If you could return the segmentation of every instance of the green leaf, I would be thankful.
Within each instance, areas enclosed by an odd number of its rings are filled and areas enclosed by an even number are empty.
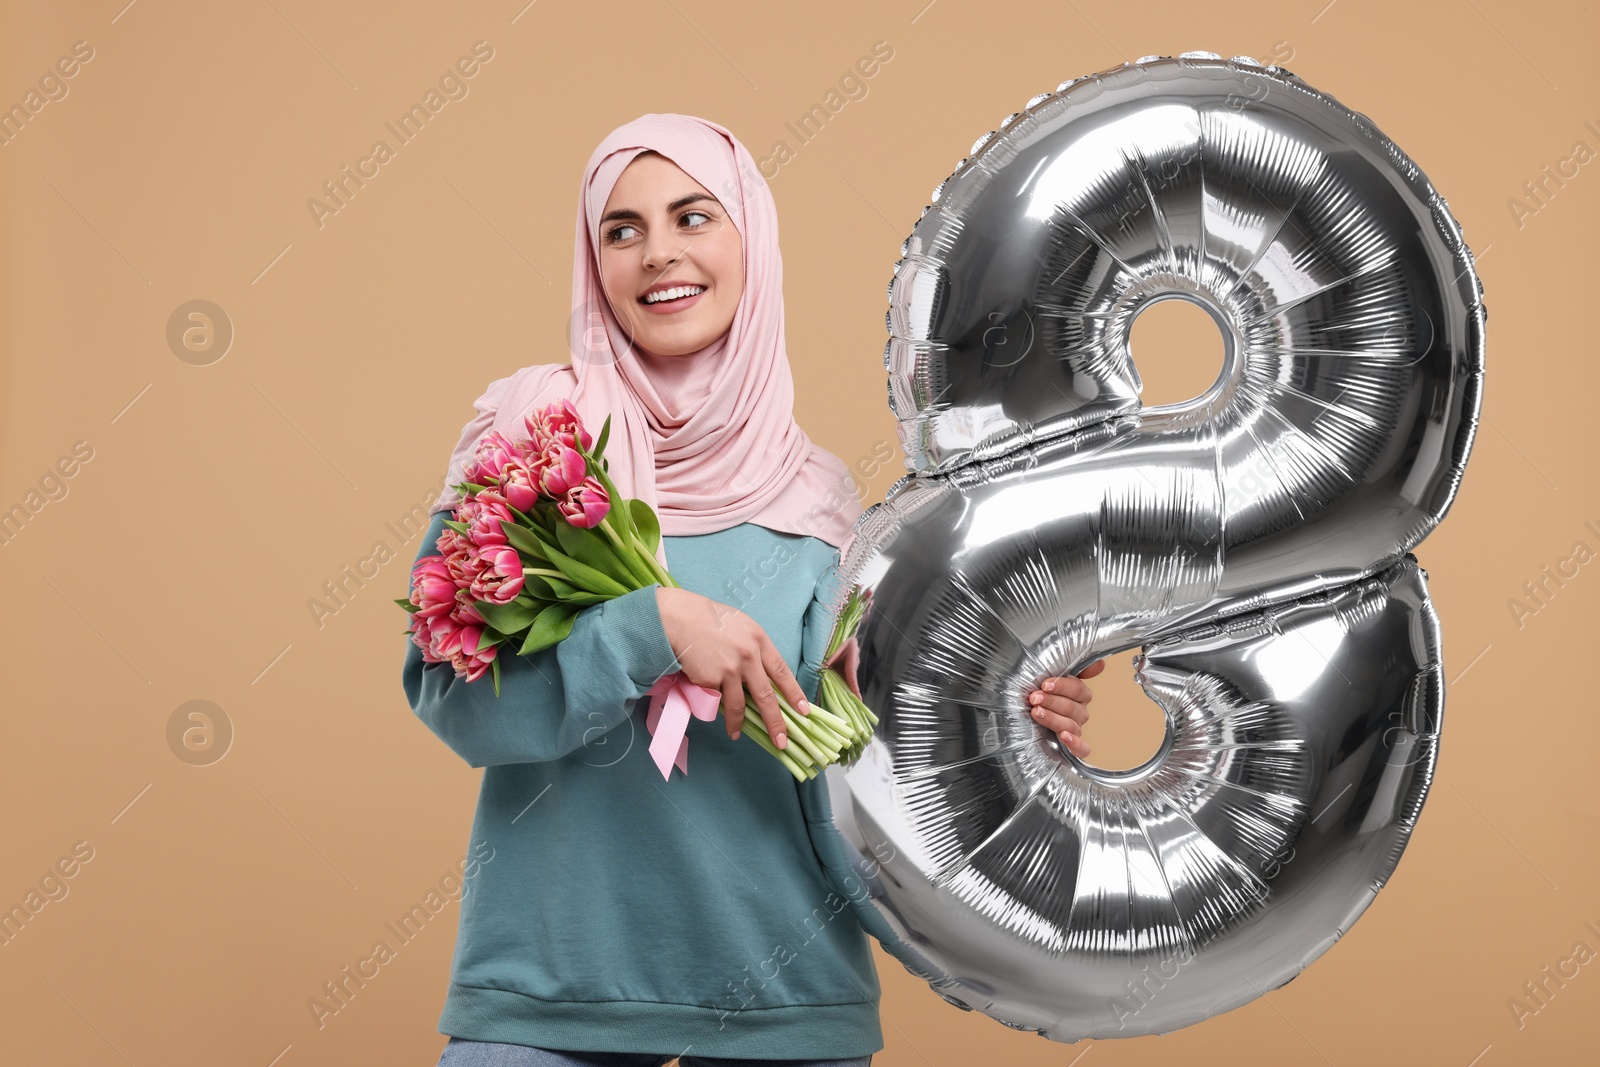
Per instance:
[[[542,575],[524,574],[524,592],[537,600],[549,602],[563,599],[546,577]]]
[[[599,460],[603,458],[603,454],[608,438],[612,415],[607,414],[600,433],[594,443],[591,454],[594,459]]]
[[[660,544],[660,527],[658,518],[648,504],[643,499],[633,498],[628,501],[634,524],[641,540],[652,555]]]
[[[522,554],[537,563],[541,563],[547,560],[545,553],[547,545],[543,532],[536,527],[526,527],[503,519],[500,524],[510,544]]]
[[[414,604],[407,598],[395,598],[395,602],[410,613],[414,613],[421,610],[418,606]]]
[[[540,613],[534,621],[520,650],[520,654],[526,655],[554,645],[569,635],[576,615],[582,607],[570,604],[553,604]]]
[[[612,506],[608,511],[605,521],[612,523],[612,528],[626,539],[637,536],[638,532],[633,521],[631,507],[623,507],[624,501],[608,474],[601,471],[593,471],[595,476],[605,489]]]
[[[443,521],[443,525],[448,527],[461,534],[466,535],[471,531],[468,525],[452,519],[448,519]]]
[[[598,571],[628,589],[635,588],[634,578],[624,564],[613,554],[608,543],[601,539],[603,535],[563,522],[557,528],[557,536],[563,551],[576,560]]]
[[[500,695],[500,665],[498,656],[491,663],[490,670],[494,686],[496,698],[498,699]]]
[[[585,605],[602,602],[613,598],[610,596],[591,592],[560,578],[537,576],[528,577],[542,577],[551,587],[560,601]]]
[[[630,591],[605,574],[554,548],[547,548],[546,551],[552,563],[576,586],[582,591],[605,594],[612,597],[621,596]]]
[[[531,624],[540,612],[540,606],[535,605],[531,606],[514,601],[506,604],[501,604],[479,601],[474,604],[487,623],[500,633],[510,635],[518,633]]]

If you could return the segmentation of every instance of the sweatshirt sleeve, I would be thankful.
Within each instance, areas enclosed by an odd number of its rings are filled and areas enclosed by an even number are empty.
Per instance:
[[[817,578],[810,603],[807,609],[802,631],[800,666],[795,677],[809,701],[817,702],[823,658],[836,619],[831,609],[832,598],[839,579],[839,552],[834,548],[832,556]]]
[[[524,657],[505,645],[500,649],[501,691],[498,698],[488,675],[469,683],[458,677],[449,663],[425,663],[421,649],[408,637],[402,680],[411,709],[424,724],[472,767],[556,760],[586,745],[629,717],[635,704],[660,677],[681,668],[663,628],[656,597],[657,584],[653,584],[599,604],[587,606],[575,615],[570,635],[553,646]],[[437,553],[436,542],[451,511],[435,513],[416,558]]]

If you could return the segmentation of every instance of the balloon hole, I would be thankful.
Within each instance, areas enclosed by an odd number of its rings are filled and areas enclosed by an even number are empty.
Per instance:
[[[1226,342],[1222,327],[1205,306],[1189,298],[1176,295],[1155,298],[1143,305],[1135,314],[1130,327],[1128,349],[1143,385],[1139,395],[1144,408],[1177,406],[1199,398],[1221,378],[1225,365]]]
[[[1142,766],[1158,755],[1166,738],[1167,726],[1165,712],[1135,680],[1135,662],[1141,651],[1136,648],[1118,655],[1104,657],[1106,666],[1098,676],[1085,680],[1094,694],[1089,706],[1090,717],[1081,734],[1091,749],[1089,756],[1079,762],[1092,769],[1113,773],[1128,771]]]

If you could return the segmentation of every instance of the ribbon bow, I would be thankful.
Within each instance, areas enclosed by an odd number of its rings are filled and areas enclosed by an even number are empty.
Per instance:
[[[686,775],[688,742],[685,734],[690,715],[705,721],[715,719],[721,700],[721,692],[692,682],[679,670],[661,678],[647,691],[650,701],[646,724],[652,738],[648,751],[665,778],[670,778],[671,767],[675,765]]]

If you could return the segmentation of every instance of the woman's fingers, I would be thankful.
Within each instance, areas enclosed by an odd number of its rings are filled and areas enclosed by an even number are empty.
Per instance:
[[[762,661],[768,680],[781,690],[785,698],[794,709],[802,714],[809,714],[809,706],[802,688],[768,635],[763,631],[760,636]]]
[[[744,694],[739,675],[727,675],[722,682],[722,703],[727,731],[731,739],[737,739],[744,720]]]
[[[1083,740],[1081,723],[1072,716],[1058,713],[1040,705],[1032,708],[1030,713],[1035,722],[1053,732],[1068,749],[1081,758],[1087,756],[1090,750],[1088,744]]]
[[[1045,678],[1040,684],[1038,691],[1059,697],[1063,697],[1081,704],[1087,704],[1092,698],[1092,691],[1088,685],[1077,677],[1069,675]]]
[[[767,676],[762,660],[756,656],[752,655],[746,659],[744,684],[754,698],[757,709],[766,725],[767,732],[776,747],[781,750],[787,747],[787,738],[781,711],[771,683]]]
[[[1035,692],[1029,699],[1030,708],[1041,709],[1051,714],[1047,722],[1059,718],[1063,718],[1069,721],[1075,730],[1091,717],[1086,703],[1062,696],[1046,692]]]
[[[1105,667],[1102,659],[1087,667],[1076,676],[1057,676],[1044,679],[1039,688],[1028,694],[1029,713],[1035,722],[1054,733],[1074,755],[1083,758],[1089,754],[1090,746],[1082,739],[1082,729],[1090,714],[1087,706],[1093,695],[1089,687],[1081,679],[1099,674]]]
[[[1031,706],[1030,711],[1034,721],[1054,732],[1070,731],[1074,734],[1081,734],[1083,721],[1087,716],[1087,711],[1063,712],[1045,704]]]

